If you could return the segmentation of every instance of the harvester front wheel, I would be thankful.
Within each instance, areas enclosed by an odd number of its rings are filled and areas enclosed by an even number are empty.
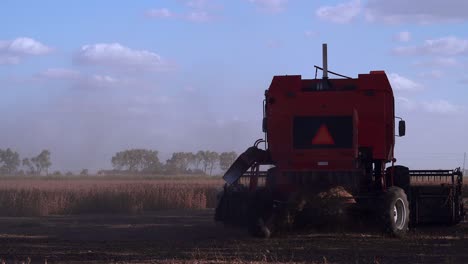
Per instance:
[[[273,229],[273,200],[270,193],[264,189],[258,189],[254,194],[250,201],[248,213],[248,230],[251,235],[255,237],[264,238],[268,238],[272,235]]]
[[[409,191],[410,187],[410,183],[409,168],[404,166],[398,165],[396,165],[391,167],[387,168],[387,177],[388,183],[387,181],[387,186],[396,186],[401,188],[406,191]],[[393,173],[393,184],[391,184],[390,179],[390,177]]]
[[[406,235],[410,219],[409,216],[410,213],[408,200],[404,190],[399,187],[390,187],[387,191],[383,196],[383,208],[382,214],[384,227],[385,231],[391,235],[398,237],[402,237]]]

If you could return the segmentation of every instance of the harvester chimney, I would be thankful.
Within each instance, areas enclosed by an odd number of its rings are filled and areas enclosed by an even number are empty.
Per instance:
[[[327,49],[327,44],[325,43],[323,44],[322,44],[323,62],[323,79],[328,79],[328,72]]]

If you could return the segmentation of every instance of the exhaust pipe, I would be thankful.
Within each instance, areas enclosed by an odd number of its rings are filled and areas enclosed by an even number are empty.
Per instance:
[[[325,42],[323,45],[322,43],[322,47],[323,63],[323,79],[328,79],[328,62],[327,49],[327,45]]]
[[[322,45],[322,52],[323,64],[322,68],[323,76],[321,83],[317,84],[317,90],[329,90],[330,88],[330,86],[328,78],[328,62],[327,45],[328,44],[324,43]]]

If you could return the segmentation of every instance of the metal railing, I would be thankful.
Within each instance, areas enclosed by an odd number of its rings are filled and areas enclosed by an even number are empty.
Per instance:
[[[448,184],[453,185],[461,181],[462,173],[458,170],[409,170],[410,178],[410,182],[413,184]]]
[[[251,170],[246,172],[238,179],[237,184],[239,184],[249,187],[250,185],[251,178],[253,178],[256,174],[258,172],[252,171]],[[267,172],[265,171],[259,171],[258,174],[258,180],[257,185],[258,187],[262,187],[266,185]]]

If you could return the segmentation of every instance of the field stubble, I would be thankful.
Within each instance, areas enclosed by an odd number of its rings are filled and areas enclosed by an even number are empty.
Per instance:
[[[468,263],[468,224],[465,222],[453,227],[423,227],[412,230],[407,238],[401,240],[386,237],[376,232],[368,231],[368,226],[331,226],[329,230],[321,228],[298,234],[293,233],[269,240],[251,239],[245,231],[225,227],[213,222],[213,210],[204,208],[214,207],[218,189],[224,184],[220,178],[146,179],[76,179],[0,179],[0,214],[4,216],[42,216],[38,217],[0,217],[0,261],[5,260],[12,263],[31,260],[35,263],[57,262],[76,263],[260,263],[268,262],[279,263]],[[107,215],[114,212],[119,215]],[[465,184],[465,195],[468,190]]]
[[[109,177],[59,178],[14,178],[8,177],[0,179],[0,216],[37,216],[60,215],[98,214],[137,214],[149,211],[171,209],[199,209],[214,208],[216,204],[216,196],[224,184],[223,180],[219,177],[193,177],[167,177],[153,178]],[[463,193],[467,198],[468,190],[468,184],[465,183]]]
[[[213,208],[216,203],[216,194],[222,186],[222,180],[218,178],[194,178],[150,179],[98,179],[37,179],[33,178],[25,179],[0,179],[0,216],[36,216],[59,215],[92,214],[136,214],[148,211],[167,209],[198,209]]]

